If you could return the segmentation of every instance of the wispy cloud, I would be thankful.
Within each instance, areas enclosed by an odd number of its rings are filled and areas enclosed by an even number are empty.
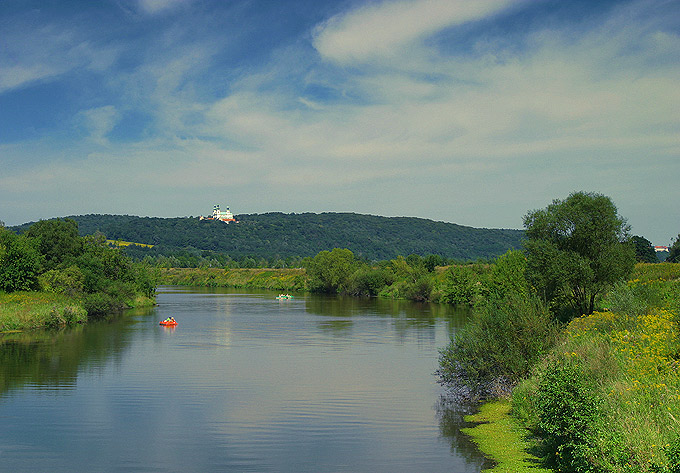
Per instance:
[[[314,36],[314,45],[323,58],[343,64],[354,63],[363,63],[403,54],[404,48],[445,28],[458,25],[494,14],[515,3],[511,0],[402,0],[398,1],[385,1],[356,9],[333,17],[318,27]]]
[[[111,132],[120,119],[120,114],[113,105],[109,105],[86,110],[80,113],[82,126],[88,131],[89,138],[98,144],[104,145],[108,143],[107,135]]]

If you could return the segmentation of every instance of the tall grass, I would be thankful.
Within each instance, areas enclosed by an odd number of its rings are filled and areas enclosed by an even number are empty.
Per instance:
[[[0,293],[0,332],[18,330],[23,330],[59,326],[85,322],[87,318],[87,313],[81,304],[76,300],[65,295],[42,292],[14,292],[12,293]]]

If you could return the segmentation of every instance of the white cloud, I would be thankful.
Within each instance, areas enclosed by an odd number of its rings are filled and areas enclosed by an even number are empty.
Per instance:
[[[369,62],[385,56],[392,56],[400,53],[403,47],[431,35],[444,28],[479,19],[494,14],[517,2],[510,0],[402,0],[400,1],[386,1],[366,6],[332,18],[317,29],[314,39],[314,46],[324,58],[343,64],[354,62]]]
[[[188,4],[192,0],[139,0],[138,4],[141,11],[147,14],[153,15],[177,8],[179,6]]]
[[[109,105],[82,111],[80,115],[81,122],[84,128],[88,130],[90,139],[99,144],[108,144],[107,136],[113,129],[120,119],[120,114],[114,106]]]

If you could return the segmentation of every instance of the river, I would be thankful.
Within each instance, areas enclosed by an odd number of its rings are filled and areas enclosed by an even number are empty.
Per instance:
[[[477,473],[488,463],[460,431],[463,409],[447,407],[440,401],[442,390],[433,374],[437,367],[438,352],[468,315],[443,305],[309,295],[279,302],[267,291],[160,287],[156,307],[130,311],[59,332],[0,334],[0,471],[15,472],[412,472]],[[180,323],[176,328],[160,327],[157,322],[171,315]]]

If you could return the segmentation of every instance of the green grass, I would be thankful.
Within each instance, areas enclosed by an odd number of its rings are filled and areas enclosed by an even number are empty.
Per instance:
[[[482,452],[496,462],[496,466],[486,471],[496,473],[520,473],[524,472],[539,473],[552,473],[552,470],[541,468],[541,459],[530,453],[534,445],[529,432],[520,426],[516,420],[510,416],[511,404],[507,401],[494,401],[482,405],[479,413],[466,417],[466,421],[478,423],[475,427],[462,429],[462,432],[470,436],[479,447]]]
[[[22,292],[0,293],[0,332],[32,329],[58,326],[86,322],[87,314],[81,303],[78,301],[63,295],[43,292]]]

